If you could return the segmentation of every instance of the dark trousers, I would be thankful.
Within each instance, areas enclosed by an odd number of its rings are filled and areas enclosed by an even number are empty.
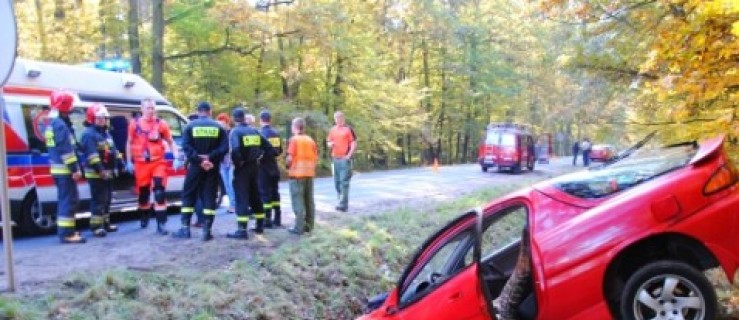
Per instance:
[[[233,183],[234,191],[237,199],[236,204],[237,222],[248,222],[248,216],[250,212],[249,207],[255,218],[259,221],[265,218],[264,208],[259,193],[258,177],[259,167],[257,164],[248,164],[235,167]]]
[[[583,163],[585,167],[589,166],[590,162],[590,150],[585,150],[582,152],[583,158]]]
[[[280,177],[279,170],[275,163],[273,168],[271,165],[263,165],[259,171],[259,192],[265,209],[279,208],[280,204],[280,196],[278,188]]]
[[[314,186],[313,177],[302,177],[300,178],[291,178],[289,184],[293,210],[295,214],[295,224],[293,228],[293,232],[300,234],[304,232],[310,232],[314,229],[315,217]]]
[[[190,219],[194,211],[197,202],[199,198],[202,202],[203,213],[207,220],[212,221],[215,215],[216,203],[216,198],[219,180],[219,168],[216,166],[210,170],[206,171],[196,164],[190,164],[185,177],[182,194],[182,208],[181,210],[183,227],[189,227]]]
[[[112,189],[112,181],[98,178],[92,178],[88,180],[91,195],[90,204],[90,210],[92,215],[90,222],[90,228],[93,229],[102,228],[107,219],[107,214],[108,216],[111,201]]]
[[[76,183],[70,175],[54,175],[53,177],[57,190],[58,197],[57,208],[57,231],[60,236],[65,236],[75,232],[75,215],[79,201],[78,189]]]
[[[576,166],[578,155],[579,157],[579,152],[575,151],[574,153],[573,151],[573,157],[572,162],[573,166]]]

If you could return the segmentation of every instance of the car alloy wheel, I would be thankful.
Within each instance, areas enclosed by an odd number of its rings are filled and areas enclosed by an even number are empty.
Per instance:
[[[660,261],[645,265],[629,278],[624,288],[621,301],[621,312],[623,319],[636,320],[659,319],[692,320],[705,320],[714,319],[716,311],[716,294],[711,284],[703,274],[688,264],[675,261]]]

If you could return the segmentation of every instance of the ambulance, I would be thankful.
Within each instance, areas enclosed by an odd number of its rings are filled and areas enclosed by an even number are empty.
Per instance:
[[[156,101],[158,117],[169,125],[173,137],[179,148],[187,119],[179,112],[156,90],[142,78],[136,75],[54,63],[17,59],[12,72],[1,92],[6,106],[3,116],[3,123],[7,149],[8,180],[11,215],[14,224],[25,234],[42,234],[51,233],[55,230],[57,191],[49,171],[50,165],[42,131],[48,120],[49,98],[52,90],[65,89],[75,94],[74,110],[70,116],[79,142],[83,130],[85,108],[94,103],[102,103],[107,107],[111,115],[109,124],[115,145],[118,150],[125,152],[128,124],[140,111],[141,99],[149,98]],[[114,179],[111,213],[137,210],[137,199],[133,175],[122,171]],[[184,168],[176,171],[172,168],[173,155],[170,149],[166,156],[169,163],[169,177],[167,183],[167,197],[170,205],[177,205],[182,188],[185,172]],[[78,184],[80,203],[76,217],[80,219],[90,217],[89,206],[90,192],[88,183],[82,179]]]

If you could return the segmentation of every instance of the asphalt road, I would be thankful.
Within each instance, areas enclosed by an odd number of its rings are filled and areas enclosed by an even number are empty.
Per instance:
[[[377,207],[385,207],[411,200],[441,201],[452,198],[463,192],[473,191],[485,186],[521,181],[532,176],[543,178],[554,176],[573,170],[568,158],[558,158],[547,164],[537,164],[534,172],[524,171],[520,174],[500,173],[493,169],[486,173],[481,172],[479,165],[470,165],[441,166],[436,170],[429,167],[370,172],[366,173],[355,172],[350,185],[350,201],[348,214],[362,214],[371,213]],[[332,177],[316,178],[314,187],[316,206],[319,221],[321,212],[335,211],[337,197]],[[26,237],[15,239],[13,248],[19,253],[24,251],[59,245],[57,236],[52,235],[47,236]],[[140,229],[138,220],[118,221],[119,231],[109,236],[125,241],[127,236],[144,232]],[[280,182],[280,189],[284,220],[288,226],[292,225],[293,218],[287,182]],[[224,200],[224,204],[217,212],[216,225],[235,225],[235,215],[225,213],[228,201]],[[167,227],[174,231],[179,225],[178,215],[171,215]],[[155,224],[153,218],[149,228],[153,230]],[[86,229],[82,234],[91,237]]]

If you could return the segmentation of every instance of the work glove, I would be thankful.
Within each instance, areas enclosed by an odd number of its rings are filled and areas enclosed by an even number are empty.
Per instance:
[[[173,163],[173,166],[174,170],[179,170],[183,165],[183,161],[179,159],[175,159]]]
[[[133,162],[130,161],[126,163],[126,171],[132,174],[134,173],[134,166]]]

